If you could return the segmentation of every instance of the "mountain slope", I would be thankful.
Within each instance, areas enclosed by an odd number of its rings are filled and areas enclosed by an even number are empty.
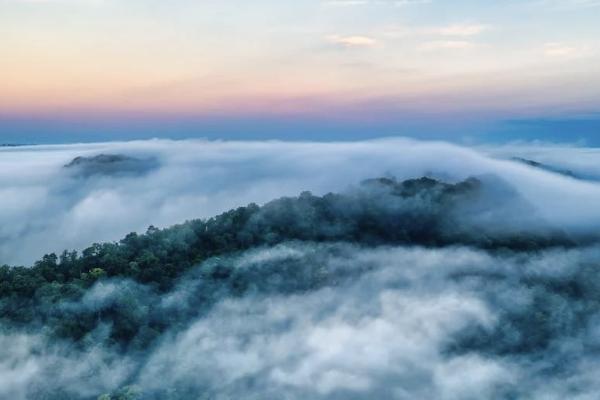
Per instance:
[[[0,339],[5,345],[0,371],[26,375],[25,384],[0,384],[0,395],[26,399],[138,399],[311,398],[319,399],[394,398],[394,390],[404,390],[413,398],[444,398],[446,389],[438,383],[425,385],[435,371],[445,374],[456,369],[452,365],[481,357],[492,363],[473,368],[493,368],[494,382],[472,389],[493,398],[518,398],[532,393],[528,385],[514,386],[493,384],[508,379],[502,363],[513,362],[539,368],[549,357],[563,358],[557,347],[592,324],[598,304],[594,265],[599,256],[535,216],[535,210],[507,184],[489,175],[451,184],[428,178],[399,182],[392,178],[371,179],[343,193],[315,196],[305,191],[299,197],[277,199],[262,206],[251,204],[206,220],[194,220],[166,229],[149,228],[145,234],[131,233],[117,243],[95,244],[80,253],[48,254],[30,268],[0,267]],[[572,372],[577,366],[565,361],[555,372],[559,377]],[[423,378],[410,377],[409,371],[419,366]],[[402,342],[417,352],[411,362]],[[415,378],[415,386],[402,383]],[[26,376],[29,367],[38,372]],[[464,393],[453,398],[472,398]]]

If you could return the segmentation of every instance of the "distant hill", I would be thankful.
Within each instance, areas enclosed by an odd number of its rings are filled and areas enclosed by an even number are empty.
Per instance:
[[[519,157],[512,157],[511,160],[519,162],[527,165],[533,167],[547,171],[559,174],[573,178],[578,179],[585,179],[579,176],[572,171],[565,169],[563,169],[552,166],[535,161]]]
[[[78,176],[87,177],[98,175],[108,175],[112,176],[129,175],[141,175],[149,172],[158,167],[159,164],[157,160],[153,158],[141,159],[125,155],[117,154],[100,154],[88,157],[80,156],[75,158],[63,167]]]

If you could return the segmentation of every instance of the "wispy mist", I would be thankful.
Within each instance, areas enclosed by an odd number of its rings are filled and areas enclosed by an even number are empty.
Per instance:
[[[16,399],[291,399],[540,399],[594,399],[598,391],[600,308],[598,225],[600,221],[600,185],[595,181],[597,153],[590,149],[534,145],[470,149],[442,143],[398,139],[355,143],[322,143],[163,141],[0,149],[1,263],[25,263],[28,268],[0,267],[0,397]],[[166,226],[193,218],[206,217],[253,202],[257,203],[208,219],[191,221],[165,230],[150,228],[146,234],[122,236],[131,231],[145,231],[148,225]],[[27,269],[45,253],[69,248],[86,249],[79,255],[67,252],[46,256]],[[94,242],[121,240],[113,243],[89,247]]]
[[[593,229],[600,220],[600,208],[586,206],[600,201],[600,185],[538,170],[516,162],[491,158],[486,153],[439,142],[423,142],[398,139],[348,143],[295,143],[271,142],[153,141],[88,145],[42,146],[0,149],[0,263],[28,264],[45,253],[70,248],[80,249],[94,242],[116,240],[131,231],[144,231],[148,225],[167,226],[187,219],[211,216],[234,207],[255,202],[260,204],[283,195],[296,195],[306,189],[318,194],[345,190],[364,179],[388,175],[403,179],[427,175],[453,181],[490,173],[503,180],[534,206],[542,217],[564,228],[575,229]],[[78,157],[93,157],[99,155],[121,155],[153,163],[144,174],[76,174],[65,166]],[[535,149],[535,159],[574,168],[575,159],[579,170],[594,175],[598,165],[596,153],[587,149],[569,148],[562,159],[556,147],[541,147]],[[502,148],[502,158],[511,158],[513,149]],[[514,149],[515,155],[524,155],[521,146]]]
[[[104,339],[109,327],[100,327],[87,338],[83,347],[59,342],[47,342],[42,335],[2,334],[2,344],[0,395],[13,398],[33,398],[42,393],[63,398],[83,398],[125,387],[145,398],[198,398],[199,393],[209,399],[283,397],[293,399],[425,398],[448,399],[507,398],[557,399],[564,398],[593,398],[598,388],[594,373],[599,364],[594,354],[598,326],[595,269],[585,266],[600,261],[600,251],[596,248],[500,257],[467,248],[433,249],[394,247],[363,249],[345,244],[329,245],[290,244],[248,252],[226,260],[211,260],[192,271],[170,293],[160,296],[144,287],[122,279],[99,283],[80,301],[65,307],[98,310],[129,306],[131,314],[148,312],[148,306],[156,307],[163,319],[183,318],[159,338],[153,347],[124,353],[105,344]],[[207,283],[202,272],[214,262],[225,263],[246,276],[255,276],[258,287],[242,297],[214,290],[210,307],[198,299]],[[286,272],[286,266],[310,269],[319,266],[307,280],[314,289],[291,289],[298,281]],[[581,289],[580,295],[569,292],[569,285]]]

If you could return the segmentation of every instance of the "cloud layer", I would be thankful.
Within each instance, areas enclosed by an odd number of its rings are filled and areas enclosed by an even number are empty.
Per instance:
[[[377,398],[404,399],[594,399],[598,391],[598,360],[600,247],[592,242],[543,250],[473,249],[464,241],[449,247],[384,246],[360,242],[319,243],[294,241],[262,246],[192,262],[173,286],[161,287],[116,277],[85,285],[50,282],[34,292],[37,309],[25,326],[4,316],[0,321],[0,397],[20,399],[188,399],[273,398],[326,400]],[[597,149],[530,144],[468,149],[444,143],[391,139],[348,143],[162,141],[6,148],[0,149],[0,211],[3,260],[29,263],[47,251],[88,246],[92,241],[115,240],[132,230],[143,230],[150,224],[165,226],[191,218],[210,216],[234,207],[310,190],[317,194],[339,191],[362,196],[356,186],[362,179],[392,175],[402,179],[428,175],[454,183],[475,175],[490,190],[477,192],[466,207],[457,209],[461,226],[443,226],[458,237],[468,238],[458,228],[472,229],[471,234],[485,237],[486,230],[517,230],[523,243],[532,238],[521,226],[539,220],[572,236],[594,233],[600,221],[599,157]],[[400,220],[428,214],[429,200],[418,195],[397,198],[396,202],[366,185],[372,200],[366,203],[372,215],[386,216],[390,208],[415,207],[424,213],[398,213],[400,226],[416,222]],[[278,212],[284,201],[265,208],[273,223],[282,226],[291,215],[297,228],[310,217],[311,207]],[[510,160],[517,156],[572,173],[575,177]],[[59,334],[62,326],[77,335],[77,319],[91,328],[79,337]],[[18,316],[19,299],[0,298],[1,305]],[[102,173],[83,173],[96,163]],[[346,224],[353,225],[352,210],[346,211]],[[429,211],[435,219],[449,215]]]
[[[148,399],[196,399],[201,394],[211,399],[243,398],[336,399],[387,398],[476,399],[480,398],[593,399],[598,390],[596,349],[598,344],[597,271],[585,266],[600,260],[600,251],[596,248],[503,256],[465,248],[431,249],[394,247],[360,248],[345,244],[286,244],[275,247],[252,250],[234,257],[209,260],[190,272],[175,289],[163,296],[130,281],[113,280],[98,283],[79,301],[62,307],[98,312],[116,307],[129,307],[133,314],[146,312],[149,306],[156,308],[164,320],[184,316],[149,349],[123,352],[104,343],[110,326],[100,327],[77,347],[62,342],[48,342],[43,335],[0,333],[0,396],[18,399],[32,398],[43,392],[49,398],[87,398],[106,392],[130,391]],[[263,281],[263,288],[239,297],[225,291],[213,290],[213,302],[200,301],[207,288],[206,272],[217,263],[224,263],[239,272]],[[311,269],[312,265],[320,271],[305,279],[314,289],[291,290],[298,280],[286,272],[295,267]]]
[[[59,252],[65,249],[81,249],[94,242],[116,240],[131,231],[144,231],[151,224],[162,227],[194,218],[207,217],[250,202],[263,203],[283,195],[297,195],[306,189],[316,194],[345,190],[364,179],[388,175],[404,179],[428,175],[454,181],[490,173],[512,186],[520,196],[533,205],[540,217],[561,228],[575,231],[592,230],[600,221],[600,209],[588,206],[600,202],[600,185],[551,173],[504,159],[516,156],[526,156],[535,160],[574,171],[583,176],[600,177],[599,162],[600,154],[593,149],[563,148],[548,146],[518,146],[476,150],[438,142],[423,142],[401,139],[390,139],[352,143],[217,142],[209,141],[165,141],[159,140],[123,143],[5,148],[0,149],[0,264],[28,264],[49,252]],[[79,176],[63,166],[79,156],[96,156],[100,154],[119,154],[142,160],[153,160],[153,168],[143,175],[107,175]]]

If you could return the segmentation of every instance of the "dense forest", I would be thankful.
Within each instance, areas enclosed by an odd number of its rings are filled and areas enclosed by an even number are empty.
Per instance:
[[[523,199],[504,182],[485,176],[451,184],[426,178],[398,182],[391,177],[365,181],[343,193],[318,196],[305,192],[294,198],[281,198],[261,206],[250,204],[209,219],[192,220],[166,229],[149,228],[145,234],[131,233],[118,242],[94,244],[80,252],[70,251],[45,255],[32,266],[4,266],[0,268],[0,328],[5,335],[42,335],[47,346],[68,343],[69,352],[87,353],[95,346],[132,357],[139,364],[169,335],[184,331],[191,323],[209,315],[223,300],[276,296],[292,296],[352,284],[357,278],[379,267],[365,263],[357,268],[332,267],[329,260],[360,249],[415,247],[429,249],[467,247],[521,266],[520,255],[544,254],[560,249],[567,251],[593,245],[594,238],[574,237],[547,225]],[[524,307],[502,313],[497,328],[467,325],[445,348],[446,354],[464,354],[470,352],[502,355],[533,354],[549,347],[557,335],[572,334],[586,323],[598,301],[593,282],[581,283],[592,267],[589,263],[573,270],[571,279],[538,273],[511,278],[516,286],[523,285],[534,291],[535,300]],[[55,386],[33,385],[27,389],[24,398],[51,399],[220,398],[210,383],[203,383],[201,398],[197,386],[177,381],[168,387],[147,389],[136,386],[136,372],[113,387],[104,384],[96,393],[81,392],[64,385]],[[286,256],[279,259],[262,260],[240,269],[240,260],[249,253],[282,247],[303,253],[298,257]],[[467,279],[491,282],[506,282],[507,272],[459,270],[452,273],[451,279],[458,282]],[[173,305],[167,301],[183,290],[187,294]],[[577,302],[578,308],[570,308],[571,302]]]

